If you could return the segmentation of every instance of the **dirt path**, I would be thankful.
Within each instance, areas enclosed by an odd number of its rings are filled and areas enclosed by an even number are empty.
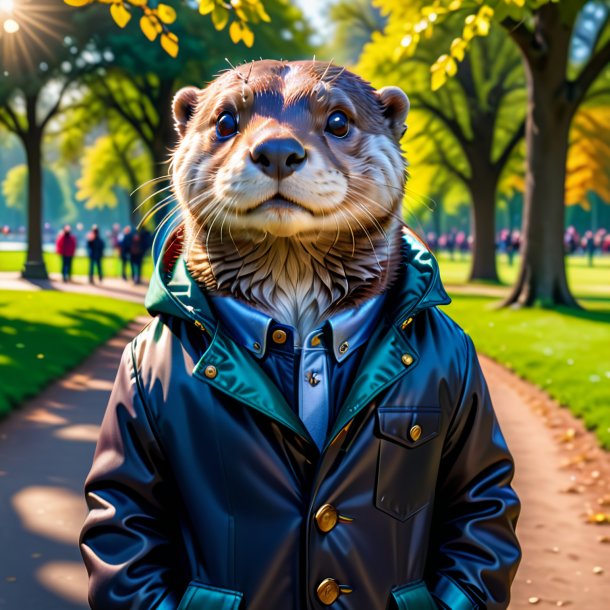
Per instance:
[[[594,436],[585,430],[580,422],[540,391],[489,359],[480,357],[500,423],[516,463],[515,488],[522,501],[522,511],[517,530],[523,549],[523,559],[513,586],[511,609],[530,608],[568,607],[580,610],[607,610],[610,606],[610,525],[587,523],[589,515],[610,513],[610,454],[600,449]]]
[[[76,544],[85,511],[81,485],[89,468],[98,429],[123,346],[143,323],[139,320],[90,357],[83,365],[48,389],[0,425],[0,610],[83,610],[86,606],[86,576]],[[599,498],[610,505],[610,455],[598,449],[595,441],[570,414],[535,389],[491,361],[481,358],[501,424],[517,463],[515,486],[524,504],[518,530],[525,554],[514,584],[511,608],[568,607],[580,610],[600,610],[610,608],[610,543],[599,542],[598,537],[610,537],[610,525],[586,524],[587,510],[610,512],[610,507],[597,504]]]
[[[142,319],[135,322],[90,357],[72,373],[48,388],[5,421],[0,423],[0,610],[76,610],[88,608],[86,592],[86,575],[77,546],[78,535],[86,511],[82,491],[84,479],[90,467],[100,422],[107,402],[123,347],[147,320]]]

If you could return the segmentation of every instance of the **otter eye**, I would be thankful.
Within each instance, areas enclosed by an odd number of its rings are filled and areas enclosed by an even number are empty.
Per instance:
[[[236,117],[232,113],[228,112],[223,112],[218,118],[216,123],[216,127],[217,135],[222,139],[228,138],[232,136],[237,133],[238,127],[238,123]]]
[[[340,111],[336,111],[331,113],[328,118],[325,130],[335,137],[342,138],[348,134],[349,130],[349,120],[345,113]]]

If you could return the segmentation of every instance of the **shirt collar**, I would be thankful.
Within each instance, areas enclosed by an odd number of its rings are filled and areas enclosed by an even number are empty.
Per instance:
[[[305,339],[303,348],[324,348],[319,338],[324,335],[331,337],[332,351],[337,361],[341,361],[364,343],[371,335],[378,322],[385,298],[383,294],[366,301],[358,306],[344,310],[330,317],[318,328],[310,333]],[[267,352],[270,328],[286,329],[288,337],[296,336],[291,327],[277,323],[271,317],[241,301],[229,296],[209,295],[218,318],[233,340],[250,351],[256,358],[262,358]]]

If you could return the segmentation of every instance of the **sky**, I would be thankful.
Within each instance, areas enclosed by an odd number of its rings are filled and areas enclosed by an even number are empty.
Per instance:
[[[323,38],[329,33],[329,28],[325,14],[327,8],[332,2],[329,0],[296,0],[295,4],[297,4],[308,18],[312,26],[320,33],[320,37]]]

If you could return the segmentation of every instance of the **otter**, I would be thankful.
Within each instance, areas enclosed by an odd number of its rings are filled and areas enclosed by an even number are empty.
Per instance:
[[[400,252],[402,219],[400,213],[406,177],[406,162],[400,145],[409,108],[408,96],[397,86],[376,90],[359,76],[341,67],[321,61],[279,61],[261,60],[226,71],[204,89],[187,87],[176,93],[172,111],[180,138],[171,162],[172,185],[184,218],[184,252],[190,273],[205,290],[236,297],[295,329],[297,342],[331,313],[354,306],[389,289],[395,277]]]
[[[145,305],[154,318],[125,350],[103,422],[92,469],[85,486],[90,511],[79,542],[90,576],[89,603],[94,610],[163,609],[313,610],[320,608],[483,608],[505,610],[521,553],[515,531],[520,501],[510,486],[514,464],[498,425],[472,340],[438,306],[450,304],[433,254],[410,230],[402,234],[401,204],[407,169],[400,146],[409,104],[405,93],[395,88],[378,90],[348,71],[320,62],[258,62],[228,71],[204,89],[188,88],[177,93],[173,108],[180,139],[172,161],[173,186],[185,221],[161,243]]]

